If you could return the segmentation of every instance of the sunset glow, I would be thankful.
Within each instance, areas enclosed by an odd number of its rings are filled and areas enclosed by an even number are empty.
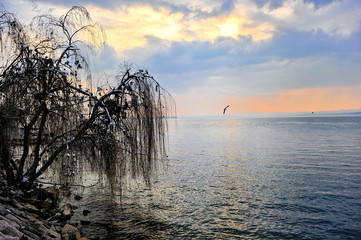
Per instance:
[[[357,109],[360,107],[361,99],[361,86],[357,86],[359,87],[351,88],[343,87],[335,88],[300,89],[285,92],[275,93],[271,95],[258,97],[237,99],[233,98],[227,100],[232,106],[232,112],[246,113],[287,112],[305,112],[328,111],[335,111],[345,109]]]
[[[361,109],[360,87],[361,81],[361,47],[359,43],[361,36],[361,2],[352,0],[299,0],[263,1],[259,0],[205,1],[195,0],[173,1],[121,1],[113,0],[100,3],[92,0],[86,0],[81,2],[89,11],[93,20],[100,23],[108,34],[107,50],[98,57],[96,67],[98,72],[107,71],[116,72],[120,65],[128,63],[147,69],[175,98],[179,115],[197,115],[218,114],[224,105],[231,104],[228,114],[267,112],[323,111],[347,109]],[[32,1],[28,0],[17,0],[4,2],[4,8],[30,20],[36,13],[31,14],[27,9],[35,9],[39,12],[51,9],[57,14],[64,14],[74,3],[45,0]]]

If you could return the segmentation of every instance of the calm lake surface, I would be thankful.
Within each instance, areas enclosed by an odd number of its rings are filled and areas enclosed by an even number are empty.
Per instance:
[[[319,117],[259,118],[243,118],[231,116],[213,117],[186,118],[170,119],[169,157],[155,179],[151,190],[135,186],[130,186],[124,190],[122,200],[106,197],[112,194],[95,187],[82,190],[86,195],[74,216],[74,222],[83,219],[82,210],[87,209],[92,212],[86,217],[92,221],[83,225],[82,230],[92,236],[102,239],[300,239],[361,239],[361,116]]]

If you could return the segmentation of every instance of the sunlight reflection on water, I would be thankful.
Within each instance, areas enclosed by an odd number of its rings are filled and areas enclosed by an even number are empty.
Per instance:
[[[119,197],[119,192],[115,193],[116,198],[102,188],[84,189],[85,199],[79,205],[73,221],[78,222],[85,217],[80,213],[84,208],[92,209],[91,219],[96,222],[82,228],[95,236],[130,239],[183,239],[357,239],[361,234],[361,135],[361,117],[342,117],[324,118],[281,118],[259,119],[225,118],[185,118],[177,120],[177,130],[170,121],[169,159],[159,171],[152,189],[147,190],[136,184],[123,189],[123,197]]]
[[[303,238],[307,239],[322,238],[338,238],[359,236],[361,227],[360,215],[354,215],[354,209],[361,210],[360,191],[352,193],[352,189],[360,189],[361,169],[360,153],[361,149],[361,118],[316,118],[254,119],[229,118],[225,119],[182,119],[178,121],[178,132],[171,142],[171,156],[178,156],[179,160],[170,159],[168,169],[154,188],[156,193],[153,200],[169,206],[169,211],[155,211],[160,218],[167,221],[185,225],[206,238],[277,238],[284,239]],[[329,234],[332,229],[338,234]],[[344,223],[352,222],[351,226]],[[351,221],[349,215],[354,216]]]

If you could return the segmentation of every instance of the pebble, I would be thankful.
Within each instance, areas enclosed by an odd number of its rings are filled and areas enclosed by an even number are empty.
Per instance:
[[[8,197],[8,193],[4,191],[4,187],[0,185],[0,240],[5,239],[9,240],[22,239],[32,239],[36,240],[40,239],[57,240],[66,239],[87,240],[89,238],[82,237],[78,228],[70,224],[66,223],[66,220],[72,216],[72,206],[68,205],[64,206],[63,209],[58,209],[56,204],[58,200],[58,191],[54,189],[50,189],[45,194],[45,199],[24,199],[21,197],[14,196]],[[50,212],[55,212],[52,216],[57,215],[61,217],[53,219],[48,217]],[[63,214],[66,215],[64,219]]]

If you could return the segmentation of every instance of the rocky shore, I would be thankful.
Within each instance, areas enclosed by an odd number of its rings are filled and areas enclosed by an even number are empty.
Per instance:
[[[0,182],[0,239],[13,240],[19,239],[20,240],[44,239],[48,240],[55,239],[80,240],[84,240],[89,239],[81,236],[81,233],[77,227],[68,223],[73,213],[72,205],[68,204],[59,208],[59,191],[56,187],[42,188],[39,187],[27,192],[9,190],[1,180]]]

